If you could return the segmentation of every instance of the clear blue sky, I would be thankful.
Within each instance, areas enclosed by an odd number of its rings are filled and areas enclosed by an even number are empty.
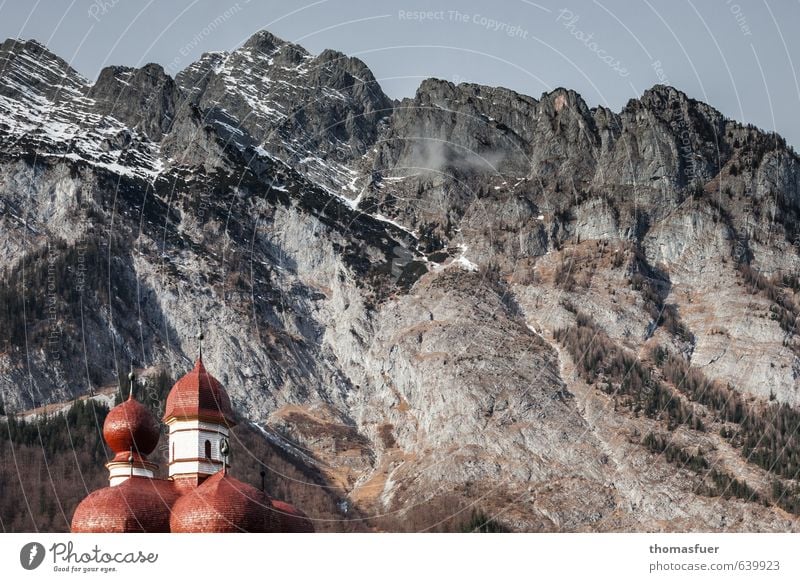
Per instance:
[[[731,0],[535,0],[439,0],[390,2],[383,0],[145,0],[6,0],[0,4],[0,37],[34,38],[44,43],[92,80],[103,66],[112,64],[139,65],[157,61],[174,74],[206,51],[235,49],[257,30],[266,29],[315,53],[330,47],[358,57],[367,63],[391,97],[411,96],[423,78],[433,77],[503,86],[536,97],[558,85],[578,90],[590,106],[602,104],[616,110],[657,82],[672,84],[693,97],[710,103],[728,116],[783,134],[797,148],[800,144],[800,87],[797,68],[800,64],[800,5],[799,1]]]

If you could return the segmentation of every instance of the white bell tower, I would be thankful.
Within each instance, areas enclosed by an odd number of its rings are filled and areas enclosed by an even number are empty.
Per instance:
[[[229,398],[222,384],[206,370],[202,360],[202,344],[199,356],[192,370],[176,382],[167,398],[164,420],[168,427],[169,444],[168,459],[168,476],[174,480],[188,480],[196,485],[223,468],[224,459],[222,442],[229,437],[230,428],[235,424]],[[197,339],[202,342],[203,336],[201,331]]]

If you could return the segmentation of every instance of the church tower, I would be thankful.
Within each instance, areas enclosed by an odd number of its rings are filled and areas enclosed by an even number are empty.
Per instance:
[[[168,395],[163,419],[168,427],[169,442],[168,457],[168,477],[183,484],[196,486],[223,468],[223,442],[229,438],[229,430],[235,423],[229,396],[219,381],[206,371],[203,363],[201,347],[199,356],[192,370],[177,381]],[[198,338],[201,342],[203,338],[201,333]]]
[[[141,533],[194,532],[226,533],[231,532],[314,532],[313,523],[303,512],[291,505],[272,498],[264,489],[260,490],[234,478],[227,469],[229,431],[234,424],[234,416],[226,389],[203,367],[202,348],[192,370],[175,383],[167,397],[164,420],[168,427],[168,480],[155,475],[160,467],[146,458],[157,448],[161,432],[160,425],[148,408],[135,399],[135,378],[131,372],[131,393],[128,399],[110,411],[106,419],[103,434],[115,456],[108,463],[110,485],[93,491],[78,504],[72,517],[71,531],[90,533],[133,532]]]
[[[160,429],[156,419],[146,406],[137,401],[134,394],[135,386],[135,377],[132,370],[128,377],[130,382],[130,390],[128,399],[113,408],[106,417],[103,428],[103,435],[114,455],[113,459],[106,464],[109,474],[109,484],[115,486],[134,476],[153,478],[157,465],[147,460],[147,456],[153,452],[158,444]]]

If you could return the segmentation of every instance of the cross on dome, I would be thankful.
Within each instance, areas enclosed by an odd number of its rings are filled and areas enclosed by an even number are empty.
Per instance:
[[[199,316],[197,321],[198,325],[198,332],[196,338],[198,341],[198,350],[199,354],[198,359],[202,361],[202,342],[205,338],[203,330],[203,319]]]

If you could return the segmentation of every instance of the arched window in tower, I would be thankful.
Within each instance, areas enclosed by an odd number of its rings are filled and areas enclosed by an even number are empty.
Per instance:
[[[212,458],[211,457],[211,444],[210,440],[206,440],[205,443],[205,457],[208,459]]]
[[[175,444],[173,441],[171,448],[171,459],[169,460],[174,461],[175,459]]]

